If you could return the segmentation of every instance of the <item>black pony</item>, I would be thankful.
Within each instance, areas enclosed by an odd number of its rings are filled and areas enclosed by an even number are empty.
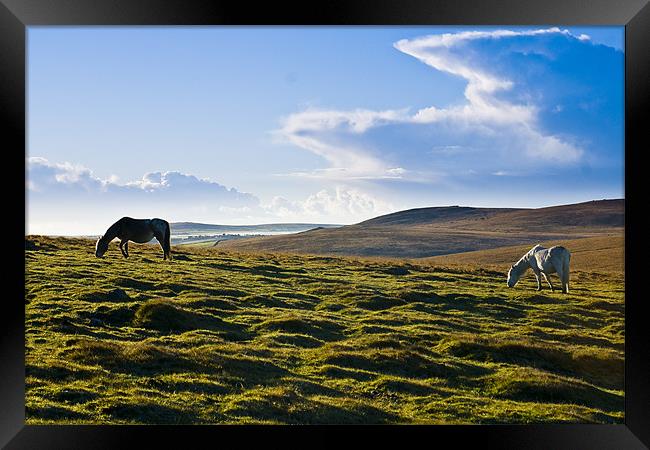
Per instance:
[[[128,217],[123,217],[108,228],[105,234],[98,239],[95,253],[97,257],[102,257],[107,250],[110,242],[116,237],[120,239],[119,247],[124,257],[128,258],[128,242],[131,241],[138,243],[146,243],[150,241],[155,237],[162,247],[164,254],[163,259],[172,259],[171,255],[170,234],[170,226],[168,222],[164,220],[156,218],[152,219],[135,219]]]

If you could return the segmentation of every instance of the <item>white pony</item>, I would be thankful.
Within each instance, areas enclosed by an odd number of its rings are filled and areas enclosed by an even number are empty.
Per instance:
[[[547,249],[538,244],[535,246],[523,256],[509,269],[507,283],[508,287],[514,287],[522,275],[530,268],[533,270],[537,281],[537,291],[541,290],[541,274],[554,292],[554,288],[549,278],[550,274],[557,273],[561,281],[563,293],[568,293],[569,275],[570,252],[562,246],[554,246]]]

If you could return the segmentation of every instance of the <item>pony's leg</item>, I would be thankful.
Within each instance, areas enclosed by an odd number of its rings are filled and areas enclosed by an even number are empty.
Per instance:
[[[550,275],[547,276],[546,274],[542,272],[542,274],[544,278],[548,284],[552,291],[553,292],[554,292],[554,288],[552,284],[550,279]]]
[[[157,231],[155,235],[163,251],[163,260],[172,260],[171,250],[168,239],[166,239],[166,230]]]
[[[126,257],[130,256],[129,255],[128,250],[128,242],[130,241],[126,241],[124,245],[125,253],[126,253]]]
[[[561,275],[562,291],[563,293],[567,294],[569,291],[568,287],[569,281],[569,272],[567,267],[564,267]]]
[[[121,252],[126,259],[128,256],[128,255],[125,251],[123,247],[127,241],[123,240],[121,241],[120,242],[119,247],[121,251]]]
[[[167,251],[165,250],[164,243],[164,236],[161,232],[157,231],[155,231],[154,235],[157,240],[163,251],[163,259],[166,260],[167,258]]]
[[[537,284],[537,291],[541,291],[542,289],[540,272],[536,270],[534,270],[534,274],[536,278]]]

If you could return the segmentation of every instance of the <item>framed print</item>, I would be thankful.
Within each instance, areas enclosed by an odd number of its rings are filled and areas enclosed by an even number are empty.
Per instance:
[[[641,294],[641,153],[647,145],[650,7],[645,1],[544,2],[414,1],[403,3],[350,1],[249,8],[229,2],[3,1],[0,10],[2,60],[0,85],[11,169],[24,168],[25,194],[9,194],[25,221],[7,219],[9,237],[24,231],[24,249],[11,237],[2,343],[2,444],[10,448],[115,448],[138,436],[172,448],[193,439],[250,438],[258,434],[283,442],[297,431],[334,439],[339,430],[370,431],[383,440],[412,434],[505,448],[645,448],[650,444],[647,381],[650,370]]]

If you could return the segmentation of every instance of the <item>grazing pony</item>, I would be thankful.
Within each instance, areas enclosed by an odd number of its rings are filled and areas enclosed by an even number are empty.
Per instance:
[[[546,280],[553,292],[554,288],[549,278],[550,274],[557,273],[561,281],[563,293],[568,293],[570,253],[567,249],[561,246],[554,246],[547,249],[538,244],[535,246],[523,256],[513,265],[509,268],[507,283],[508,287],[514,287],[522,275],[530,268],[533,270],[537,281],[537,290],[541,291],[541,275]]]
[[[107,250],[110,242],[116,237],[120,239],[119,247],[124,257],[128,258],[128,242],[131,241],[138,243],[146,243],[150,241],[155,237],[160,244],[164,253],[163,259],[172,259],[171,253],[170,236],[170,227],[168,222],[164,220],[156,218],[152,219],[135,219],[128,217],[123,217],[109,227],[105,234],[97,240],[95,255],[101,258]]]

